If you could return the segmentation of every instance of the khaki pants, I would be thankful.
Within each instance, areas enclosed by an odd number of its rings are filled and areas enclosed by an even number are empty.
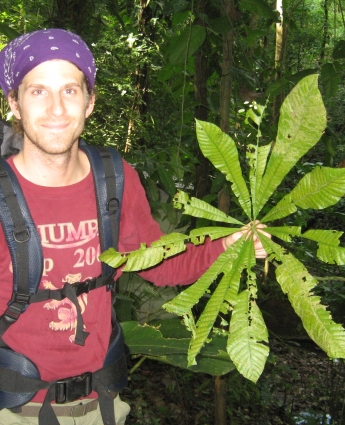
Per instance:
[[[83,416],[73,418],[75,417],[59,416],[58,418],[60,425],[103,425],[99,405],[96,410],[90,412]],[[4,409],[0,411],[0,425],[38,425],[38,418],[34,417],[26,417],[13,413],[10,410]],[[122,401],[118,395],[114,400],[116,425],[124,425],[127,416],[130,410],[130,408],[128,404]],[[73,406],[81,402],[77,401],[72,403],[68,403],[69,406]],[[38,405],[35,403],[27,403],[30,405]]]

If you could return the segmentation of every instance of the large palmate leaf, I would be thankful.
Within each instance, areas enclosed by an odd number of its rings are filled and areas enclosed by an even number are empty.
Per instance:
[[[277,137],[275,144],[268,162],[266,171],[256,197],[257,202],[253,206],[254,218],[256,218],[264,205],[285,176],[302,156],[316,144],[320,138],[322,132],[326,126],[326,112],[322,100],[322,98],[317,86],[317,75],[310,75],[301,80],[299,84],[295,86],[291,93],[285,100],[281,109]]]
[[[345,248],[339,246],[342,233],[329,230],[310,229],[303,234],[299,226],[285,226],[280,222],[283,218],[296,212],[298,208],[307,209],[322,209],[333,205],[345,194],[345,169],[317,166],[302,178],[295,187],[270,209],[266,203],[287,174],[300,158],[320,139],[326,123],[325,110],[317,85],[317,75],[308,75],[299,82],[287,97],[282,105],[276,141],[260,147],[262,121],[264,117],[265,107],[261,106],[248,112],[247,118],[255,123],[258,128],[257,144],[248,146],[247,158],[249,165],[249,175],[247,179],[243,176],[236,143],[215,125],[200,121],[196,123],[198,141],[203,154],[224,174],[249,221],[245,224],[212,206],[181,191],[174,198],[174,205],[184,213],[213,221],[218,225],[192,230],[189,235],[174,234],[166,236],[155,242],[149,247],[143,245],[133,253],[121,254],[111,249],[101,255],[101,259],[116,267],[125,264],[125,271],[141,270],[158,264],[166,258],[183,252],[187,242],[202,246],[207,236],[213,240],[228,236],[240,230],[239,234],[232,236],[225,245],[232,243],[197,281],[163,306],[166,310],[181,316],[187,329],[191,332],[186,357],[182,362],[183,353],[178,352],[162,355],[167,362],[179,361],[182,367],[196,368],[206,359],[202,356],[214,337],[213,330],[219,314],[228,315],[230,324],[226,349],[232,362],[245,377],[256,382],[262,372],[269,352],[267,330],[257,303],[260,281],[256,276],[257,268],[254,247],[260,247],[259,240],[265,249],[269,260],[276,266],[276,279],[300,318],[309,336],[331,357],[345,358],[345,330],[333,321],[327,309],[312,292],[317,282],[302,263],[289,253],[288,246],[298,238],[308,239],[317,243],[317,257],[326,263],[345,265]],[[196,323],[191,310],[202,298],[207,299],[206,305]],[[259,214],[265,205],[266,214],[259,222]],[[284,241],[284,248],[270,238]],[[164,343],[160,335],[154,334],[157,341]],[[168,341],[167,348],[179,349]],[[278,227],[274,225],[274,220],[280,220]],[[218,223],[225,223],[226,227],[220,227]],[[249,192],[246,181],[251,185]]]

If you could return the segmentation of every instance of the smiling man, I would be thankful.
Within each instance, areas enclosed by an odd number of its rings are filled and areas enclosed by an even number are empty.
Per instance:
[[[26,34],[10,42],[0,53],[0,84],[8,100],[16,122],[24,138],[23,150],[6,160],[19,182],[41,240],[44,263],[39,289],[54,293],[71,284],[75,290],[79,283],[101,275],[102,269],[98,256],[100,252],[100,240],[97,227],[97,203],[92,172],[89,160],[79,144],[85,121],[93,111],[95,99],[94,92],[96,71],[94,59],[88,47],[80,37],[68,31],[57,29],[48,29]],[[1,336],[0,345],[28,360],[38,369],[41,380],[49,383],[49,388],[33,392],[31,400],[20,403],[13,408],[6,404],[7,392],[0,390],[0,425],[37,424],[43,425],[66,424],[114,425],[113,404],[117,425],[123,425],[130,408],[110,388],[109,382],[94,386],[98,378],[97,372],[104,367],[112,331],[112,296],[105,286],[88,292],[81,292],[74,303],[73,296],[31,303],[19,317]],[[149,245],[163,234],[153,218],[136,170],[123,161],[125,183],[120,224],[119,251],[126,252],[136,250],[142,242]],[[241,236],[240,232],[224,239],[212,242],[208,241],[201,247],[189,246],[185,253],[165,261],[158,266],[140,273],[144,278],[158,285],[187,285],[197,280],[226,248]],[[13,298],[13,278],[12,261],[4,233],[0,229],[0,272],[2,280],[0,287],[0,323],[4,318]],[[84,395],[80,388],[80,381],[91,380],[93,390]],[[62,400],[59,392],[62,384],[65,392],[73,384],[72,396]],[[255,244],[257,257],[264,258],[266,254],[258,240]],[[0,367],[0,383],[5,380],[6,369]],[[82,315],[83,325],[78,331],[78,314]],[[48,402],[52,402],[54,417],[47,415],[51,408]]]

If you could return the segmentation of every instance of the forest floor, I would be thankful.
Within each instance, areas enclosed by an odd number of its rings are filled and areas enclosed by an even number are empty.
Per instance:
[[[345,364],[341,361],[332,361],[317,347],[308,340],[290,341],[273,336],[270,340],[271,353],[264,372],[256,385],[246,380],[236,372],[228,374],[225,378],[227,385],[227,416],[229,425],[319,425],[328,424],[345,425]],[[146,359],[130,378],[128,389],[122,393],[122,398],[131,405],[131,412],[125,425],[215,425],[214,414],[214,380],[210,375],[198,374]]]

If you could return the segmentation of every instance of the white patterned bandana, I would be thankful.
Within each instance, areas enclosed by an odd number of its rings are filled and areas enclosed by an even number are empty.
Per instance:
[[[95,60],[89,48],[83,40],[77,35],[69,31],[58,29],[48,29],[46,30],[40,30],[25,34],[11,41],[0,53],[0,85],[6,95],[6,97],[11,89],[17,89],[27,73],[43,62],[55,59],[67,60],[77,66],[85,75],[89,88],[93,89],[95,84],[96,70]]]

